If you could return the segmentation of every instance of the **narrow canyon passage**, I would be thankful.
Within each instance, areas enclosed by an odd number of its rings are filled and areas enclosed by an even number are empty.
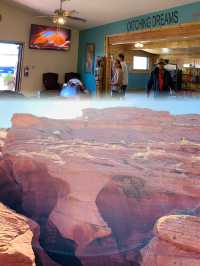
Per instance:
[[[198,261],[199,252],[191,247],[191,243],[185,243],[185,239],[180,240],[185,244],[180,244],[175,248],[175,240],[170,238],[170,242],[166,244],[168,232],[163,237],[163,230],[168,226],[174,226],[180,222],[185,229],[184,234],[189,234],[186,225],[194,227],[199,215],[200,183],[199,178],[200,163],[199,159],[200,145],[200,119],[199,115],[181,116],[173,116],[168,113],[128,108],[112,108],[103,110],[93,110],[90,117],[87,110],[80,118],[69,120],[56,120],[36,117],[29,115],[15,115],[1,151],[0,170],[0,198],[3,203],[37,222],[40,226],[40,246],[35,247],[37,265],[47,266],[77,266],[130,266],[134,265],[146,266],[147,260],[147,251],[152,257],[159,256],[159,243],[169,248],[160,250],[162,256],[164,252],[173,255],[174,261],[179,264],[184,254],[189,260]],[[44,259],[41,246],[51,259],[51,263]],[[116,110],[121,115],[113,119]],[[155,230],[161,222],[162,227]],[[88,116],[87,125],[84,116]],[[183,254],[183,245],[186,253]],[[179,231],[180,227],[174,227]]]

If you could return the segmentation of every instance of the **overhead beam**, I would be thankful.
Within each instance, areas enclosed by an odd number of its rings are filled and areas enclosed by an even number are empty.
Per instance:
[[[117,35],[115,35],[109,36],[109,45],[120,44],[126,44],[136,42],[150,42],[158,40],[163,41],[176,40],[180,38],[180,39],[194,37],[194,36],[199,37],[200,35],[200,23],[198,22],[199,23],[180,24],[182,25],[166,27],[157,29],[153,29],[144,31],[136,32],[129,32]]]
[[[193,40],[189,40],[171,41],[160,42],[150,43],[144,43],[144,49],[157,49],[166,48],[173,49],[184,48],[182,49],[196,48],[200,47],[200,39],[196,40],[191,39]],[[130,44],[132,45],[129,45],[128,49],[136,49],[134,45],[135,44]]]

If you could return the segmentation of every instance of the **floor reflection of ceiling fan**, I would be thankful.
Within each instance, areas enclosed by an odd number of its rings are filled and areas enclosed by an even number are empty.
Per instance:
[[[60,8],[54,11],[55,12],[51,15],[43,16],[39,16],[37,17],[44,18],[48,18],[52,19],[53,23],[57,24],[58,25],[64,25],[67,21],[68,19],[73,20],[79,21],[81,22],[85,22],[88,20],[78,17],[75,16],[78,12],[74,10],[68,11],[63,9],[63,2],[67,1],[71,1],[69,0],[60,0]]]

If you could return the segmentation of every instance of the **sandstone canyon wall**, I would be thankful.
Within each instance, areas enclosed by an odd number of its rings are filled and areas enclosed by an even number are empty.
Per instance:
[[[0,265],[12,266],[16,265],[17,266],[35,266],[35,258],[34,253],[32,247],[32,240],[34,235],[38,229],[36,223],[30,220],[15,213],[8,209],[2,204],[0,204]]]
[[[200,219],[199,217],[178,215],[172,215],[174,216],[163,217],[156,223],[155,228],[155,236],[148,245],[142,251],[142,266],[162,265],[173,266],[173,265],[180,266],[196,266],[200,265],[200,250],[199,239]]]
[[[57,266],[45,253],[39,244],[39,225],[33,221],[20,215],[9,209],[0,203],[0,266],[33,266],[40,265]],[[36,252],[34,253],[33,246]]]
[[[39,224],[41,232],[40,243],[51,258],[60,265],[71,266],[81,265],[86,266],[158,266],[173,266],[174,259],[163,260],[162,255],[162,249],[171,259],[171,254],[182,254],[182,261],[178,261],[177,265],[188,265],[195,266],[200,265],[199,250],[194,250],[190,244],[184,245],[182,237],[178,243],[170,238],[170,229],[165,231],[159,222],[164,215],[164,227],[172,228],[176,227],[175,223],[182,220],[185,228],[192,226],[197,230],[194,220],[198,221],[200,201],[200,116],[196,115],[180,116],[173,116],[165,112],[157,112],[145,109],[123,108],[112,108],[103,110],[85,110],[82,117],[71,120],[55,120],[22,114],[14,115],[12,122],[12,128],[7,133],[3,147],[0,163],[0,181],[3,185],[0,189],[0,200],[12,208],[22,213]],[[182,264],[186,252],[190,263]],[[193,239],[195,234],[188,230],[189,237]],[[12,191],[12,197],[8,197],[6,191]],[[175,216],[176,222],[169,219]]]

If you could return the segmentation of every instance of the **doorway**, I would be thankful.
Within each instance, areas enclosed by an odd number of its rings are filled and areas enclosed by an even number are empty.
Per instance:
[[[1,90],[19,91],[20,89],[21,77],[22,59],[23,49],[23,44],[21,43],[7,42],[0,41],[0,90],[3,91]]]
[[[180,94],[199,95],[200,93],[200,58],[199,54],[200,48],[200,22],[192,23],[154,29],[138,32],[131,32],[115,35],[107,36],[105,44],[105,53],[108,59],[115,57],[121,52],[121,53],[125,54],[129,69],[129,78],[130,92],[145,91],[146,89],[150,74],[159,58],[165,59],[170,72],[175,83],[176,91],[180,91]],[[110,88],[110,62],[107,65],[107,81],[106,85],[108,92]]]

